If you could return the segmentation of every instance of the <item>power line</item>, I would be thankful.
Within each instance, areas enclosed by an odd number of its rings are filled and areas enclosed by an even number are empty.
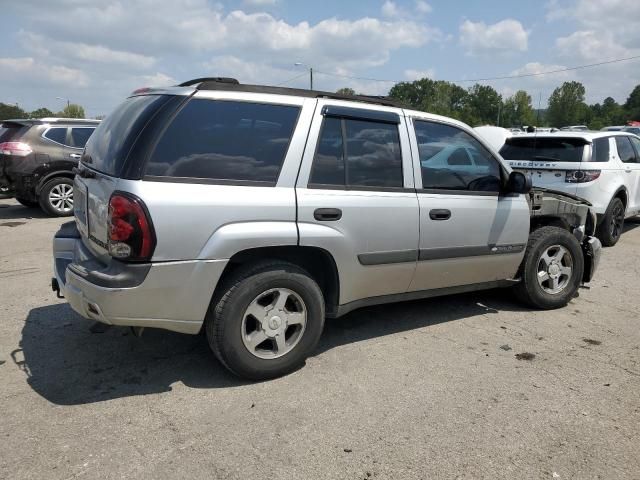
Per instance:
[[[306,76],[309,74],[306,71],[301,74],[295,76],[277,84],[274,86],[280,86],[288,83],[304,76]]]
[[[508,75],[471,79],[447,80],[452,83],[464,83],[488,81],[520,78],[540,76],[578,70],[633,60],[640,58],[640,55],[588,64],[541,72]],[[318,70],[313,70],[321,75],[357,80],[370,81],[384,83],[397,83],[406,82],[407,80],[378,79],[369,77],[353,76],[331,73]]]

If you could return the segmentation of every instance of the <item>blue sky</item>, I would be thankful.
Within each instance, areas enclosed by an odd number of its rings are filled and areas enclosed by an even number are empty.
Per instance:
[[[106,114],[134,88],[149,85],[162,86],[205,75],[233,76],[246,83],[281,84],[305,88],[309,82],[304,67],[293,66],[298,61],[315,68],[315,88],[327,90],[348,86],[362,93],[385,94],[394,82],[380,82],[347,77],[359,77],[405,81],[423,77],[459,81],[462,86],[470,86],[468,79],[540,72],[640,55],[640,0],[552,0],[545,2],[421,0],[346,1],[242,0],[217,2],[204,0],[23,0],[2,6],[0,22],[0,102],[16,103],[28,110],[43,106],[58,111],[67,99],[84,105],[89,116]],[[551,75],[483,82],[493,86],[506,97],[523,88],[544,105],[551,91],[565,80],[579,80],[586,85],[588,102],[600,102],[609,95],[622,103],[640,79],[640,59],[610,65]]]

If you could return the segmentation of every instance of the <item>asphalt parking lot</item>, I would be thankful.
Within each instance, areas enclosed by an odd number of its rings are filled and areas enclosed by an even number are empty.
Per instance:
[[[302,370],[279,380],[253,384],[236,380],[217,363],[202,336],[189,336],[150,330],[137,339],[127,329],[95,329],[50,292],[52,235],[64,220],[50,219],[11,200],[0,200],[0,292],[2,304],[0,325],[0,478],[147,478],[268,479],[597,478],[640,478],[640,345],[638,280],[640,271],[640,221],[630,221],[619,245],[605,250],[596,281],[565,309],[552,312],[527,311],[501,290],[365,309],[329,322],[318,350]]]

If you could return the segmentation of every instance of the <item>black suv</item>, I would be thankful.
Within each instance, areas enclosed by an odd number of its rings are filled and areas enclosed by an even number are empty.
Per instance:
[[[0,185],[14,194],[17,201],[28,207],[40,206],[45,212],[53,216],[68,216],[73,214],[73,169],[78,163],[85,145],[98,124],[99,120],[49,118],[29,119],[4,120],[0,125]]]

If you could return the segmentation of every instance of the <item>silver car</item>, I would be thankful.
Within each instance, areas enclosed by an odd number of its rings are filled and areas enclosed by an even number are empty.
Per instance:
[[[517,296],[535,308],[551,309],[566,305],[581,284],[590,280],[598,263],[600,244],[592,235],[596,220],[587,202],[573,196],[531,189],[531,179],[514,171],[466,125],[452,119],[406,109],[384,99],[240,84],[233,79],[192,80],[174,88],[138,90],[103,121],[87,144],[76,174],[74,196],[75,221],[64,225],[54,238],[55,289],[83,317],[112,325],[162,328],[194,335],[204,329],[212,349],[220,362],[242,378],[262,379],[283,375],[301,366],[319,341],[325,317],[338,317],[363,306],[497,287],[511,287]]]

